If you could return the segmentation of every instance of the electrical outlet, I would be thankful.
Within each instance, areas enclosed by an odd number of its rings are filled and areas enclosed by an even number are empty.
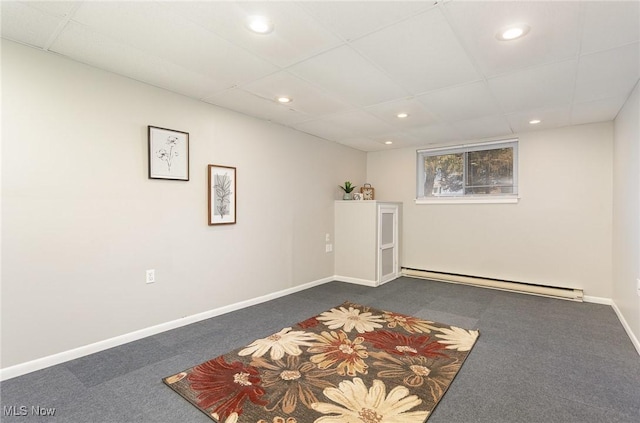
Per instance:
[[[155,283],[155,270],[153,269],[148,269],[150,270],[146,270],[146,284]]]
[[[637,295],[640,296],[640,278],[638,278],[637,281]]]
[[[326,244],[326,250],[325,250],[327,253],[332,252],[332,246],[333,248],[332,244]]]

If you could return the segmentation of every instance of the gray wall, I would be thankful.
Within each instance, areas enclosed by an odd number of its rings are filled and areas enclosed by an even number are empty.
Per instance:
[[[638,85],[615,120],[614,133],[614,142],[613,219],[613,298],[635,336],[640,340],[640,298],[636,293],[637,285],[636,279],[640,277],[640,130],[639,126],[640,108],[640,89]]]
[[[46,53],[2,41],[2,368],[100,341],[123,334],[328,277],[334,275],[334,255],[325,253],[325,233],[333,234],[333,201],[342,197],[338,185],[348,179],[361,184],[365,176],[365,153],[190,99]],[[191,181],[185,182],[147,179],[147,124],[190,132]],[[238,216],[236,225],[212,227],[207,226],[207,164],[218,164],[237,167]],[[145,285],[145,269],[155,268],[157,283]]]

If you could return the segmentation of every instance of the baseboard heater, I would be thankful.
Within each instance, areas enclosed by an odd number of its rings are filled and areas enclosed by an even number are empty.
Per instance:
[[[579,289],[554,287],[531,284],[470,276],[407,268],[402,268],[402,275],[412,277],[477,286],[522,293],[563,299],[581,302],[583,301],[583,291]]]

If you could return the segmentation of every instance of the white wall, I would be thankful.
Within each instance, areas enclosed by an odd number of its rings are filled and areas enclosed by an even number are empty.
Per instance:
[[[616,119],[614,126],[613,221],[613,297],[614,301],[636,338],[640,340],[640,298],[636,293],[636,279],[640,277],[640,130],[639,126],[640,108],[640,89],[637,84],[635,89]]]
[[[367,154],[367,180],[375,187],[377,199],[404,202],[402,266],[406,267],[562,287],[583,288],[586,295],[611,298],[612,162],[613,124],[609,122],[519,134],[519,188],[521,199],[518,204],[488,204],[418,205],[414,204],[416,179],[416,149],[407,148]]]
[[[325,233],[333,233],[333,201],[342,197],[338,185],[347,180],[364,181],[366,161],[364,153],[276,125],[257,120],[4,40],[2,55],[2,368],[39,358],[179,318],[332,276],[334,272],[333,255],[325,253]],[[147,124],[190,132],[191,181],[185,182],[147,179]],[[209,227],[207,223],[207,164],[237,166],[238,213],[236,225]],[[145,269],[156,268],[156,284],[145,285]]]

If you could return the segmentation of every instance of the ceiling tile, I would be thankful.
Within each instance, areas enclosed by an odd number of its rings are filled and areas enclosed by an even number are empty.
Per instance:
[[[413,128],[406,131],[417,138],[421,145],[435,144],[455,142],[458,142],[462,140],[461,134],[455,125],[444,123],[446,124],[440,124],[424,126],[425,127]]]
[[[128,46],[115,42],[109,38],[92,32],[82,25],[69,23],[51,47],[50,50],[73,59],[96,67],[127,76],[134,79],[175,92],[195,98],[202,98],[205,91],[218,91],[223,88],[217,81],[189,71],[174,64],[160,59]]]
[[[1,15],[0,26],[2,37],[40,48],[45,48],[50,38],[64,21],[62,17],[55,17],[36,8],[32,7],[27,2],[0,1]]]
[[[333,125],[348,129],[352,134],[371,136],[377,134],[390,132],[394,131],[393,127],[368,113],[360,110],[355,110],[336,114],[326,117],[325,121]]]
[[[594,1],[585,3],[585,19],[583,32],[581,53],[588,53],[618,47],[627,44],[640,41],[640,2],[636,1]]]
[[[303,1],[298,4],[326,26],[345,40],[351,40],[379,29],[432,7],[433,3],[429,2],[401,1],[352,1],[340,2],[318,1]]]
[[[295,4],[291,2],[170,2],[166,4],[174,13],[178,13],[210,31],[215,33],[278,66],[285,67],[338,45],[343,42]],[[274,31],[267,35],[256,34],[246,29],[246,18],[252,15],[267,16],[274,24]]]
[[[330,122],[325,118],[303,122],[293,125],[294,128],[303,132],[329,140],[347,139],[352,137],[356,137],[356,134],[351,130],[347,128],[343,128]]]
[[[395,146],[461,143],[465,140],[503,136],[512,130],[526,131],[532,112],[544,121],[537,128],[613,119],[640,77],[640,2],[542,1],[347,1],[246,1],[66,1],[0,1],[2,37],[55,52],[75,60],[178,93],[336,141],[364,149],[390,148],[381,144],[386,138],[396,137]],[[252,34],[243,26],[246,14],[268,14],[277,26],[273,33],[266,36]],[[494,37],[499,28],[517,21],[532,25],[528,36],[512,42],[498,42]],[[284,93],[295,98],[289,106],[276,103],[273,97]],[[395,117],[400,110],[410,114],[408,120]]]
[[[406,92],[386,75],[349,47],[343,46],[302,62],[290,68],[290,72],[303,79],[319,86],[348,102],[361,106],[367,106],[406,96]]]
[[[169,50],[176,42],[174,35],[177,23],[171,21],[168,17],[164,17],[156,2],[84,2],[76,12],[73,18],[74,22],[79,23],[103,35],[108,36],[118,41],[140,49],[146,48],[153,53],[162,50],[163,44],[168,43]],[[178,22],[183,21],[179,17]]]
[[[470,53],[474,57],[482,72],[487,77],[536,65],[554,62],[575,57],[579,48],[578,40],[579,32],[579,1],[493,1],[463,2],[453,1],[444,4],[444,10],[450,17],[453,26]],[[517,23],[525,23],[531,27],[529,34],[519,39],[507,42],[498,40],[494,37],[500,28]]]
[[[262,119],[289,126],[309,119],[309,116],[292,109],[284,105],[279,104],[269,99],[263,98],[239,89],[231,89],[226,91],[204,99],[203,101],[233,110]]]
[[[384,139],[362,136],[347,136],[343,138],[332,138],[331,140],[336,142],[363,151],[376,151],[415,146],[417,142],[416,142],[415,138],[405,135],[400,137],[393,138],[392,136],[382,138]],[[383,142],[389,139],[394,139],[393,144],[388,145]],[[303,131],[319,137],[324,138],[323,136],[311,132]]]
[[[575,60],[561,62],[528,69],[496,77],[488,80],[489,86],[505,113],[515,112],[530,109],[538,109],[570,104],[572,96],[576,68],[577,64]]]
[[[339,143],[358,149],[365,151],[377,151],[402,148],[420,145],[422,144],[418,138],[402,132],[396,132],[367,137],[361,136],[349,137],[337,140]],[[385,141],[392,141],[392,144],[385,144]]]
[[[265,76],[277,70],[277,67],[233,45],[228,41],[206,30],[186,19],[171,13],[157,2],[84,2],[74,16],[74,21],[90,27],[95,31],[112,39],[171,62],[181,67],[218,80],[220,85],[226,88],[257,78]]]
[[[508,136],[513,134],[513,133],[505,117],[501,115],[496,116],[490,116],[477,119],[467,120],[454,123],[455,129],[460,135],[462,140],[476,140],[482,138]]]
[[[354,41],[352,46],[374,62],[411,93],[415,94],[481,79],[438,8],[433,8],[427,12]]]
[[[628,95],[640,77],[640,43],[635,43],[614,49],[586,55],[580,57],[579,61],[574,102],[579,103],[606,98]]]
[[[287,96],[294,100],[286,106],[304,113],[319,115],[325,115],[340,112],[352,108],[347,104],[334,98],[319,88],[312,85],[286,72],[282,71],[242,86],[243,89],[263,98],[273,101],[280,96]]]
[[[482,117],[499,113],[499,108],[487,87],[485,82],[477,82],[473,83],[444,89],[425,94],[417,97],[417,100],[421,102],[428,111],[444,122],[452,122]]]
[[[59,17],[66,17],[72,13],[83,1],[37,1],[27,0],[26,2],[30,6],[38,9],[48,14]]]
[[[627,96],[616,97],[604,99],[583,103],[574,104],[572,108],[571,117],[571,124],[576,125],[588,123],[610,121],[614,119],[627,100]]]
[[[517,133],[527,132],[537,130],[555,128],[570,125],[570,106],[567,105],[558,107],[507,114],[506,117],[513,131]],[[528,122],[535,119],[541,120],[540,123],[533,125]]]
[[[352,138],[348,138],[342,139],[337,140],[338,143],[363,151],[368,152],[378,151],[388,149],[393,147],[388,146],[383,143],[378,142],[366,137],[356,137]]]
[[[408,128],[429,125],[437,122],[437,118],[432,113],[428,112],[422,104],[415,99],[411,98],[369,106],[365,110],[374,115],[383,121],[398,128]],[[398,118],[397,113],[406,113],[410,116],[406,118]]]
[[[421,143],[421,139],[417,137],[406,132],[400,131],[395,132],[378,134],[370,136],[369,138],[374,141],[382,145],[386,148],[396,148],[422,144]],[[391,147],[388,147],[388,145],[384,144],[387,141],[392,141]]]

